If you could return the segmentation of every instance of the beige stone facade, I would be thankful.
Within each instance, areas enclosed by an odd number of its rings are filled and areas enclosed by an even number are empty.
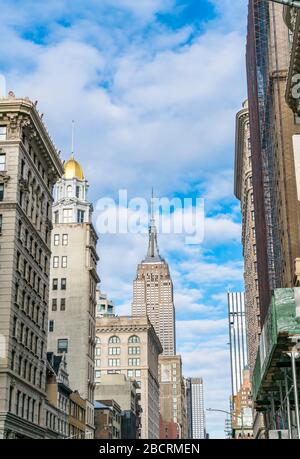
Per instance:
[[[242,239],[244,262],[245,302],[247,339],[248,347],[248,361],[251,374],[254,368],[259,342],[261,332],[260,321],[260,310],[258,284],[256,236],[255,227],[255,213],[253,193],[250,135],[249,118],[249,114],[247,102],[245,102],[242,109],[238,113],[236,119],[236,140],[235,163],[235,195],[241,201],[242,223]]]
[[[54,224],[52,236],[52,252],[50,277],[49,330],[48,347],[49,351],[59,354],[66,352],[70,385],[72,389],[78,391],[81,397],[87,400],[86,413],[86,419],[87,427],[86,438],[92,438],[94,422],[93,408],[94,396],[94,369],[95,335],[96,286],[99,280],[96,270],[98,258],[96,251],[97,235],[91,222],[92,209],[86,195],[88,186],[79,163],[72,159],[66,163],[64,177],[56,184],[53,210]]]
[[[162,424],[160,430],[160,438],[166,438],[165,432],[167,428],[168,423],[174,423],[177,427],[176,438],[184,439],[188,438],[188,432],[186,406],[186,395],[185,386],[182,374],[182,361],[181,356],[167,356],[161,355],[159,358],[159,373],[160,395],[160,413]],[[171,438],[169,434],[167,438]]]
[[[158,356],[162,351],[162,347],[153,327],[146,316],[136,317],[120,317],[111,317],[97,318],[96,331],[97,340],[95,361],[96,363],[96,384],[101,381],[101,375],[116,373],[124,374],[127,378],[131,378],[137,381],[139,387],[137,391],[140,395],[140,404],[142,409],[141,422],[141,438],[146,439],[155,439],[159,438],[159,392],[158,369]]]
[[[2,188],[0,204],[0,386],[0,438],[42,438],[46,437],[45,424],[46,369],[47,333],[50,259],[52,189],[55,182],[63,174],[63,166],[35,105],[28,99],[18,99],[10,92],[8,98],[0,98],[0,184]]]

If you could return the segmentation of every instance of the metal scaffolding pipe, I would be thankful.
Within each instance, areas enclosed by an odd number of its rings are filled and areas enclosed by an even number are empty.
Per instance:
[[[289,395],[290,391],[289,391],[287,374],[287,370],[285,367],[284,372],[285,388],[286,396],[287,412],[288,430],[289,439],[292,439],[291,420],[290,402]]]
[[[300,426],[299,407],[298,390],[297,383],[296,362],[296,356],[298,356],[298,354],[297,350],[293,349],[291,353],[292,372],[293,376],[294,393],[295,403],[295,412],[296,420],[297,434],[297,438],[300,439]]]

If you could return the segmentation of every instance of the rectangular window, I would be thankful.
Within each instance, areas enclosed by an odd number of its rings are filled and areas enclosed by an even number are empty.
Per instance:
[[[62,268],[66,268],[67,266],[67,256],[62,256],[61,265]]]
[[[2,232],[3,222],[3,218],[1,213],[0,215],[0,235]]]
[[[54,320],[50,320],[49,323],[49,332],[53,332],[54,330]]]
[[[100,348],[96,348],[96,355],[99,356],[101,355],[101,349]]]
[[[54,234],[54,246],[58,246],[59,245],[60,235],[58,234]]]
[[[62,290],[66,290],[66,278],[62,278],[61,281],[61,288]]]
[[[137,377],[141,377],[141,370],[135,370],[135,376]]]
[[[128,353],[131,355],[135,355],[140,354],[140,347],[129,347],[128,349]]]
[[[1,127],[0,125],[0,141],[5,141],[6,139],[7,131],[7,127],[2,125]]]
[[[101,360],[100,359],[96,359],[95,362],[95,366],[99,368],[100,366],[101,368]]]
[[[4,154],[0,154],[0,172],[2,172],[6,170],[6,155]]]
[[[140,364],[140,359],[138,358],[132,358],[128,359],[128,365],[131,366],[139,366]]]
[[[84,221],[84,211],[80,210],[78,210],[77,213],[77,222],[79,223],[83,223]]]
[[[110,347],[109,350],[109,355],[120,355],[120,348],[118,347]]]
[[[120,359],[109,359],[108,361],[108,365],[111,366],[119,366],[120,364]]]
[[[80,187],[78,186],[76,186],[76,197],[79,198],[80,196]]]
[[[62,298],[60,304],[60,309],[61,311],[65,311],[66,307],[66,299],[64,298]]]
[[[72,221],[72,209],[63,209],[63,223],[71,223]]]
[[[0,184],[0,201],[3,201],[4,197],[4,184]]]
[[[54,278],[52,284],[52,288],[53,290],[57,290],[58,288],[58,279],[56,278]]]
[[[57,343],[57,352],[60,353],[67,353],[68,351],[68,340],[66,339],[59,339]]]
[[[52,300],[52,311],[57,311],[57,299],[55,298],[53,299]]]
[[[95,372],[95,376],[96,378],[100,378],[101,376],[101,371],[100,370],[96,370]]]
[[[66,246],[67,244],[68,246],[68,234],[63,234],[62,237],[62,245]]]
[[[54,216],[54,223],[57,224],[59,223],[59,212],[57,211],[55,211]]]
[[[59,258],[58,256],[54,256],[53,259],[53,268],[58,268],[59,266]]]

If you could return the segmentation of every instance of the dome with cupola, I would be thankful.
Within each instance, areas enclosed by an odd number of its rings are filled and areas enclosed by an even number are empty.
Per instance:
[[[83,180],[85,179],[83,169],[81,165],[75,160],[73,154],[70,159],[64,164],[64,177],[67,179],[71,179],[75,178],[79,180]]]

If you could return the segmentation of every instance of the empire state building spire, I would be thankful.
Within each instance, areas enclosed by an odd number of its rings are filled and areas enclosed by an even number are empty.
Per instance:
[[[153,190],[152,188],[151,207],[151,216],[149,230],[149,237],[148,250],[147,255],[144,261],[145,262],[159,262],[163,261],[162,257],[160,257],[159,252],[157,238],[157,229],[155,224],[154,211],[153,194]]]

